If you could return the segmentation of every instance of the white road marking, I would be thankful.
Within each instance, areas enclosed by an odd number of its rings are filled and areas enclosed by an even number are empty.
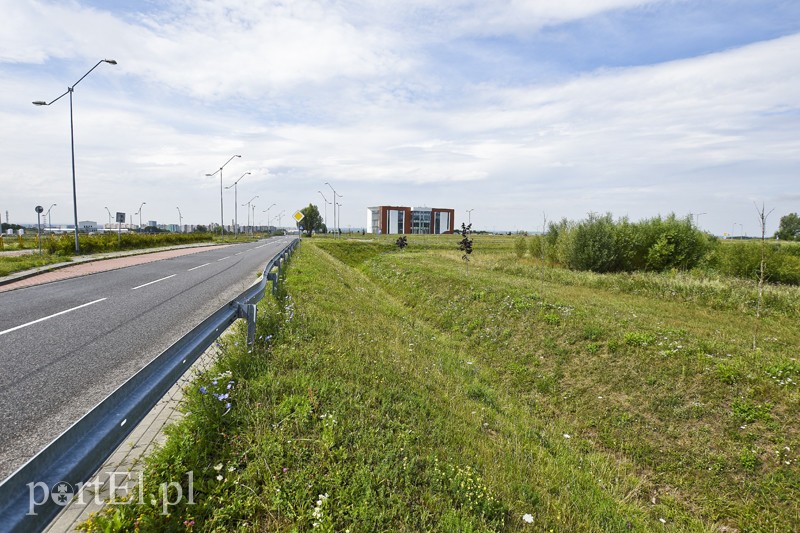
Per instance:
[[[2,331],[0,331],[0,336],[37,323],[47,320],[54,317],[59,316],[84,307],[106,300],[108,298],[102,298],[97,300],[80,305],[54,314],[46,317],[35,320],[31,322]]]
[[[205,264],[194,267],[187,270],[187,272],[189,271],[193,271],[193,270],[201,268],[205,266],[207,266],[211,263],[205,263]]]
[[[174,275],[167,276],[144,284],[133,288],[130,290],[134,290],[156,283],[173,277],[177,274],[172,274]]]
[[[244,252],[239,252],[235,254],[237,256],[242,254]]]
[[[231,257],[232,256],[228,256],[224,257],[220,259],[216,260],[218,261],[222,261]]]
[[[262,245],[255,247],[257,248],[261,248],[267,245],[268,244],[262,244]]]

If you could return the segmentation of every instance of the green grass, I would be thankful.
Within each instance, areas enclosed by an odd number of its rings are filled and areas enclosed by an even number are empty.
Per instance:
[[[157,496],[158,484],[194,471],[197,497],[165,518],[157,505],[116,506],[84,526],[92,531],[117,521],[123,529],[182,530],[191,519],[203,530],[305,531],[385,531],[628,531],[792,531],[800,525],[798,452],[800,407],[796,293],[790,288],[776,288],[758,334],[759,351],[750,350],[756,319],[737,281],[698,289],[692,277],[598,276],[547,268],[515,259],[512,239],[477,240],[469,277],[455,247],[456,236],[409,240],[409,248],[399,253],[384,239],[307,239],[293,259],[285,287],[291,299],[263,300],[258,345],[247,350],[240,333],[228,340],[220,365],[188,390],[185,419],[172,429],[167,444],[147,462],[146,489]],[[230,393],[231,410],[198,389],[220,374],[235,382]],[[534,517],[530,526],[521,520],[525,513]]]
[[[37,254],[29,254],[31,255],[11,256],[0,255],[0,277],[9,275],[13,273],[61,262],[69,261],[69,259],[59,256],[55,256],[48,254],[41,256]]]

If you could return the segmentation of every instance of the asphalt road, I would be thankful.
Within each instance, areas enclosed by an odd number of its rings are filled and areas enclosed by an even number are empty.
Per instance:
[[[4,479],[156,356],[220,307],[233,299],[253,283],[268,261],[294,237],[277,237],[260,242],[231,245],[193,254],[81,277],[0,293],[0,480]]]

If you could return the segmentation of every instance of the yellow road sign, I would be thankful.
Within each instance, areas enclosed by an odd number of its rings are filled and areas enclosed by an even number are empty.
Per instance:
[[[299,212],[301,211],[296,211],[293,216],[294,219],[299,223],[304,217],[303,213]]]

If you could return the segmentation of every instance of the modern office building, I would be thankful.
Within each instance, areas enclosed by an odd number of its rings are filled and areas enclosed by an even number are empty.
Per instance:
[[[388,206],[367,207],[367,232],[377,234],[452,234],[454,230],[454,210],[445,208]]]

